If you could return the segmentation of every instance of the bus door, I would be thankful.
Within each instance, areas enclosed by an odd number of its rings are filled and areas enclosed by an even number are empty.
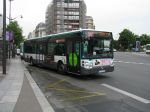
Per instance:
[[[68,41],[67,44],[67,68],[68,72],[79,74],[80,74],[80,42],[78,41]]]

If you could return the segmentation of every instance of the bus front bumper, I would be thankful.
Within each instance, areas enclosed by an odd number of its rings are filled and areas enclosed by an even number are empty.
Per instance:
[[[91,69],[88,69],[81,67],[81,74],[84,75],[90,75],[100,73],[113,72],[114,70],[114,65],[110,66],[106,66],[100,67],[102,66],[98,67],[95,67]]]

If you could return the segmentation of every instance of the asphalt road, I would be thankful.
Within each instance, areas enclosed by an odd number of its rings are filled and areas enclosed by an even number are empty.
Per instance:
[[[30,72],[33,78],[41,89],[45,95],[49,102],[53,107],[56,112],[113,112],[150,112],[150,56],[143,53],[135,53],[119,52],[115,52],[115,71],[111,73],[106,73],[97,75],[80,77],[82,76],[75,76],[70,74],[64,75],[59,74],[55,71],[37,67],[26,65]]]

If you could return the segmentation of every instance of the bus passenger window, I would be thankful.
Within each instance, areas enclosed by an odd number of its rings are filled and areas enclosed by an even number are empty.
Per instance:
[[[75,46],[75,51],[78,56],[79,56],[80,50],[79,46],[81,45],[78,43],[76,43]]]
[[[82,43],[83,47],[83,57],[87,55],[88,53],[88,41],[85,41]]]
[[[54,51],[56,44],[54,43],[48,43],[48,55],[54,55]]]
[[[65,54],[65,48],[64,44],[57,44],[55,47],[55,55],[57,55],[64,56]]]

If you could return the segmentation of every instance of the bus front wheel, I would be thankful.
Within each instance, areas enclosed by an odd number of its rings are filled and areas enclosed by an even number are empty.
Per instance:
[[[34,65],[33,60],[31,57],[30,61],[30,65],[33,66]]]

